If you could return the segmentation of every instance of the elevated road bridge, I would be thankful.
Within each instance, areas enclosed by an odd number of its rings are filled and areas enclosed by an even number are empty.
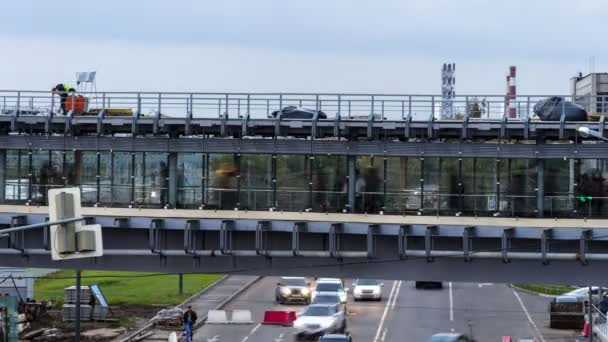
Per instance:
[[[600,282],[608,261],[608,233],[606,220],[480,218],[265,212],[82,208],[88,222],[103,225],[105,256],[91,260],[71,260],[51,262],[48,231],[12,233],[4,237],[7,242],[0,250],[3,265],[39,267],[131,270],[185,273],[191,272],[239,274],[336,276],[412,280],[420,279],[461,281],[574,283]],[[45,207],[3,206],[0,222],[7,226],[43,222],[47,216]]]
[[[600,283],[605,266],[608,199],[608,149],[602,140],[606,135],[603,115],[595,122],[542,121],[534,120],[532,107],[541,96],[521,96],[508,102],[516,104],[518,118],[508,118],[505,96],[462,96],[453,101],[457,120],[437,120],[441,104],[439,96],[383,94],[153,93],[102,92],[87,95],[87,108],[62,111],[59,98],[48,92],[0,91],[0,223],[7,227],[45,221],[48,189],[71,186],[80,187],[87,217],[104,227],[105,256],[92,261],[50,262],[48,232],[0,233],[0,265],[13,266],[148,270],[168,272],[207,272],[273,275],[334,275],[409,280],[413,279],[499,282]],[[580,126],[597,131],[596,138],[579,136]],[[296,118],[287,115],[293,108],[305,114]]]

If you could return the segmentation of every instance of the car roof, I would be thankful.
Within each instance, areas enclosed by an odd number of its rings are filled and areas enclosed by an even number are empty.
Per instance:
[[[335,307],[337,303],[319,303],[317,304],[312,304],[308,306],[308,308],[313,307]]]
[[[342,281],[340,279],[336,278],[319,278],[317,281],[317,283],[341,283]]]

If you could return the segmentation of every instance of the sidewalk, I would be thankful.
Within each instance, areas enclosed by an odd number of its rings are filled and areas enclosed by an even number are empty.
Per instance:
[[[177,307],[183,308],[186,305],[191,305],[193,310],[198,313],[198,321],[194,331],[204,324],[209,310],[220,309],[240,293],[262,277],[256,276],[247,276],[235,275],[233,276],[226,276],[213,285],[190,298]],[[171,331],[167,330],[158,329],[151,324],[143,328],[139,338],[121,340],[124,342],[128,340],[139,341],[167,341]],[[181,330],[176,332],[181,334]]]

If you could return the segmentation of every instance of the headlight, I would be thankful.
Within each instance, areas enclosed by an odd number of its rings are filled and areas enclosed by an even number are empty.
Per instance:
[[[347,294],[345,292],[341,292],[339,296],[341,301],[344,302],[348,301],[347,300]]]
[[[355,288],[353,292],[358,295],[361,294],[361,289],[356,287]]]
[[[302,295],[307,296],[311,295],[310,294],[310,290],[307,288],[303,288],[301,291]]]
[[[287,296],[289,296],[291,294],[291,290],[288,288],[283,287],[280,291],[282,295]]]
[[[378,288],[374,288],[373,291],[374,294],[379,294],[380,292],[380,288],[376,287]]]

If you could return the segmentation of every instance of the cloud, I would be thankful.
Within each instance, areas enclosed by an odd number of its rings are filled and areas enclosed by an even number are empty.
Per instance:
[[[0,15],[0,40],[4,46],[11,46],[10,53],[4,53],[0,84],[4,88],[19,84],[29,88],[43,88],[59,79],[71,78],[75,70],[98,69],[103,88],[188,90],[393,92],[439,93],[439,69],[443,61],[457,62],[457,93],[503,93],[507,65],[519,66],[519,91],[538,93],[565,93],[569,91],[568,78],[579,70],[587,70],[589,55],[608,55],[608,45],[603,44],[587,23],[601,22],[608,6],[600,0],[575,2],[563,0],[543,1],[514,0],[507,2],[474,0],[465,2],[441,0],[411,1],[388,0],[371,2],[350,0],[292,2],[267,0],[253,1],[240,0],[219,2],[176,0],[172,2],[149,0],[145,4],[114,0],[99,2],[52,2],[35,0],[6,3]],[[595,70],[601,70],[599,57]]]

